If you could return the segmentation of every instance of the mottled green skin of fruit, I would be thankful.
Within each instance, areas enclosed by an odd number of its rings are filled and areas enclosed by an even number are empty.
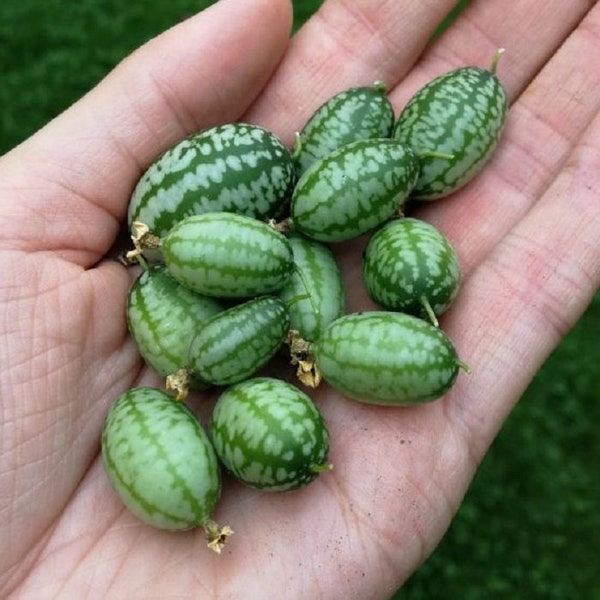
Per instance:
[[[366,139],[391,137],[394,125],[394,110],[388,98],[383,84],[376,84],[370,87],[354,87],[343,91],[330,98],[316,110],[299,133],[293,155],[298,175],[302,174],[313,162],[324,157],[333,151],[351,142]]]
[[[204,323],[190,344],[188,368],[193,374],[203,380],[216,385],[229,385],[247,379],[268,362],[275,354],[283,342],[289,330],[289,316],[286,304],[277,298],[270,296],[263,296],[233,307],[218,314]]]
[[[365,249],[363,257],[363,279],[369,296],[382,307],[424,317],[428,317],[425,303],[428,303],[435,315],[440,315],[449,307],[458,293],[461,271],[459,262],[455,250],[445,236],[433,226],[423,221],[412,218],[403,218],[389,222],[373,234]]]
[[[326,462],[329,449],[329,436],[326,424],[320,412],[308,396],[291,384],[277,379],[261,377],[244,381],[229,388],[219,397],[214,410],[211,425],[213,443],[218,457],[231,474],[249,486],[268,491],[283,491],[301,487],[314,480]]]
[[[407,405],[432,400],[444,394],[454,384],[460,364],[454,346],[443,332],[426,321],[403,313],[382,311],[347,314],[333,322],[313,345],[311,351],[317,367],[323,377],[331,386],[350,398],[366,403],[388,405]]]
[[[285,236],[267,224],[246,216],[220,212],[188,217],[179,222],[162,240],[161,248],[164,260],[170,272],[181,284],[195,291],[212,297],[241,298],[270,293],[281,288],[291,274],[293,267],[293,254],[289,243]]]
[[[179,284],[161,263],[150,267],[139,276],[131,287],[128,297],[126,311],[128,328],[145,362],[161,376],[165,377],[186,366],[188,361],[188,350],[192,339],[204,322],[224,309],[217,300],[198,294]],[[194,377],[190,382],[191,386],[197,389],[207,388],[206,382]]]
[[[395,126],[394,137],[411,146],[418,155],[432,151],[453,155],[452,159],[421,156],[421,173],[411,196],[425,200],[431,200],[444,197],[459,189],[467,183],[482,169],[496,147],[505,123],[508,108],[506,94],[496,75],[490,71],[474,67],[463,67],[437,77],[418,91],[401,112]]]
[[[299,180],[293,192],[291,203],[291,222],[294,230],[312,239],[324,242],[337,242],[351,239],[369,231],[384,222],[399,210],[413,188],[418,175],[419,165],[415,155],[406,145],[391,139],[360,140],[344,146],[312,164]]]
[[[220,496],[220,475],[217,459],[209,439],[198,420],[184,404],[175,402],[168,394],[157,389],[144,387],[131,389],[120,396],[111,407],[105,422],[102,437],[102,454],[105,470],[114,489],[127,508],[146,524],[162,529],[183,530],[203,525],[209,518]]]
[[[173,225],[186,216],[211,212],[233,212],[261,219],[275,216],[288,199],[295,182],[295,171],[290,153],[280,140],[270,132],[256,125],[231,123],[204,130],[189,137],[168,150],[153,163],[140,179],[131,197],[128,213],[129,225],[138,220],[145,223],[153,234],[163,237]]]
[[[324,244],[293,234],[288,237],[294,255],[295,269],[288,281],[276,295],[288,304],[291,329],[298,331],[303,339],[309,341],[317,339],[326,326],[345,312],[345,291],[339,267],[331,251]],[[311,298],[301,298],[309,294]]]

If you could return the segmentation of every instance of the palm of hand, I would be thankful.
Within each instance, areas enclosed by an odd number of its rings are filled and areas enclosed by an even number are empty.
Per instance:
[[[600,46],[587,32],[600,27],[600,11],[581,2],[577,8],[550,1],[536,17],[547,26],[527,40],[531,6],[518,6],[507,20],[499,2],[477,3],[396,87],[425,44],[432,27],[454,3],[447,0],[427,9],[418,2],[388,3],[360,2],[352,15],[334,0],[295,40],[273,78],[249,110],[250,99],[258,94],[285,47],[289,13],[286,2],[257,1],[245,10],[225,2],[155,41],[124,64],[91,95],[2,161],[3,200],[1,217],[4,313],[2,478],[4,543],[0,589],[24,595],[137,597],[172,594],[205,597],[387,597],[435,547],[458,505],[478,463],[509,410],[552,347],[583,310],[600,279],[598,201],[590,191],[598,181],[598,103],[589,92],[600,83],[594,67]],[[466,273],[462,293],[442,324],[474,372],[460,378],[450,394],[432,404],[404,409],[361,406],[322,388],[316,396],[332,431],[332,471],[302,490],[282,495],[260,493],[226,481],[216,518],[237,531],[222,557],[207,552],[202,531],[173,534],[149,529],[127,514],[109,486],[98,458],[100,428],[109,405],[122,390],[141,383],[159,383],[141,365],[125,327],[124,300],[132,275],[115,262],[101,260],[115,240],[131,188],[141,171],[161,150],[193,129],[241,116],[269,127],[288,140],[318,102],[340,88],[377,79],[388,80],[396,107],[455,51],[458,65],[492,56],[495,47],[484,34],[491,29],[510,50],[501,76],[513,101],[558,46],[562,48],[515,104],[501,150],[486,172],[456,198],[420,209],[419,214],[442,228],[457,246]],[[340,262],[352,289],[349,310],[365,307],[365,297],[356,291],[359,271],[357,242],[339,246]],[[133,91],[131,105],[113,106],[123,88]],[[361,45],[360,58],[341,36],[340,30]],[[189,58],[213,51],[215,59],[199,65]],[[229,33],[228,52],[218,45],[223,27]],[[402,30],[409,13],[416,31]],[[253,32],[241,26],[245,17],[254,21]],[[475,22],[479,32],[462,47]],[[198,80],[208,92],[198,99]],[[577,78],[564,76],[577,68]]]

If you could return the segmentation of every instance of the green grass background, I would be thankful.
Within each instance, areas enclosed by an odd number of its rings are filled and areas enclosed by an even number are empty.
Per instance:
[[[458,514],[438,549],[393,598],[398,599],[481,599],[510,598],[587,599],[600,598],[600,482],[598,467],[600,460],[600,298],[598,294],[582,318],[542,368],[505,425],[482,464]],[[0,7],[0,154],[11,149],[89,90],[125,55],[153,35],[211,3],[206,0],[3,0]],[[294,0],[296,28],[322,3],[318,0]]]

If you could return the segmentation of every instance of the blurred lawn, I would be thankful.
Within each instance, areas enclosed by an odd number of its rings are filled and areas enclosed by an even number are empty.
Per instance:
[[[457,516],[437,551],[393,598],[397,599],[491,599],[502,598],[585,599],[600,598],[600,479],[597,472],[600,461],[600,298],[599,294],[581,320],[546,363],[507,422],[484,461]],[[205,0],[130,0],[126,4],[116,0],[2,0],[0,12],[0,154],[7,151],[59,113],[98,82],[115,63],[148,38],[212,2]],[[295,26],[299,26],[321,2],[317,0],[295,0]]]

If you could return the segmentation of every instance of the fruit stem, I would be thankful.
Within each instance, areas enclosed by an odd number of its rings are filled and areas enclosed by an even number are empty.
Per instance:
[[[310,300],[310,294],[299,294],[286,301],[285,304],[289,307],[296,303],[297,302],[304,300]]]
[[[303,272],[294,261],[293,267],[295,272],[299,278],[304,288],[305,292],[305,298],[299,298],[302,299],[308,299],[314,314],[317,316],[320,314],[320,310],[315,304],[311,295],[308,284]]]
[[[144,272],[148,270],[148,263],[144,257],[141,253],[137,255],[137,261]]]
[[[221,527],[215,522],[209,519],[202,526],[205,532],[208,548],[218,554],[220,554],[229,537],[235,532],[227,525]]]
[[[460,360],[458,360],[457,363],[458,367],[462,370],[467,374],[471,373],[471,368],[464,362]]]
[[[295,160],[299,157],[302,151],[302,138],[300,132],[296,131],[294,135],[295,140],[291,154],[292,159]]]
[[[497,70],[498,64],[501,58],[505,52],[505,48],[498,48],[495,53],[493,57],[492,62],[489,69],[491,73],[495,75]]]
[[[387,94],[387,86],[385,82],[381,80],[376,80],[373,84],[373,88],[383,94]]]
[[[424,296],[421,297],[421,302],[427,316],[431,322],[435,327],[439,327],[439,322],[435,313],[428,299]]]
[[[417,153],[417,159],[430,158],[438,158],[448,160],[452,160],[455,158],[455,154],[446,153],[438,151],[430,150],[431,151],[425,150]]]
[[[310,467],[310,471],[314,473],[321,473],[325,472],[330,471],[334,468],[332,463],[326,462],[327,463],[317,464],[311,464]]]

